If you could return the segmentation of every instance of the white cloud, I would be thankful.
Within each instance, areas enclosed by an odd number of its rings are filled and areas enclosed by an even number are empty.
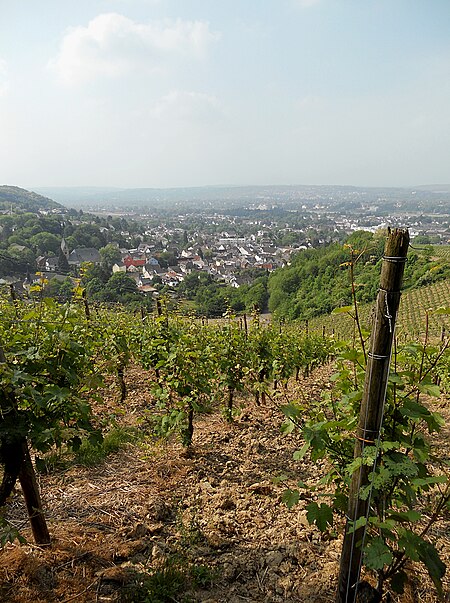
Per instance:
[[[201,59],[205,57],[209,45],[219,38],[219,33],[211,31],[208,23],[203,21],[157,21],[146,23],[138,23],[118,13],[104,13],[91,20],[86,27],[82,26],[70,29],[63,39],[59,55],[50,64],[65,84],[77,84],[98,77],[118,77],[131,71],[152,72],[163,70],[171,60]]]
[[[8,69],[6,61],[2,59],[0,59],[0,97],[5,96],[9,89],[8,73]]]
[[[175,90],[160,99],[151,110],[151,116],[159,120],[198,121],[204,123],[211,121],[223,114],[222,108],[218,100],[215,96],[197,92],[183,91]]]

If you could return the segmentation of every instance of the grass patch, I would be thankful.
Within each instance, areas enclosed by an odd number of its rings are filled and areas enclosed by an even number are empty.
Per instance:
[[[47,474],[68,469],[71,466],[75,464],[90,467],[97,465],[104,461],[109,455],[117,452],[127,444],[138,441],[142,436],[137,429],[114,427],[105,433],[102,440],[97,443],[92,443],[88,439],[83,440],[78,450],[74,451],[63,448],[51,451],[41,458],[36,457],[36,468],[40,473]]]
[[[144,573],[137,574],[134,582],[125,587],[121,598],[128,603],[171,603],[175,601],[179,603],[190,603],[196,600],[186,592],[197,588],[206,589],[212,587],[214,581],[217,576],[217,572],[207,566],[190,564],[186,557],[175,554],[166,560],[163,567],[148,574]]]
[[[138,439],[138,432],[134,430],[116,427],[104,434],[103,439],[99,444],[93,444],[88,440],[84,440],[79,448],[75,453],[74,462],[78,464],[89,467],[97,465],[104,461],[109,455],[117,452],[129,443],[134,442]]]

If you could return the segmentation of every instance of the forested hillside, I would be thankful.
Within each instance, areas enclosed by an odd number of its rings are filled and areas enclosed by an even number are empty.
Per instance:
[[[348,238],[345,245],[335,244],[321,248],[304,250],[295,255],[290,266],[275,271],[269,278],[268,284],[269,300],[269,310],[278,316],[293,319],[306,319],[329,313],[334,309],[352,303],[352,270],[354,275],[355,295],[359,302],[370,302],[375,299],[381,267],[383,248],[383,232],[375,234],[360,231],[353,234]],[[405,269],[404,288],[408,289],[424,286],[450,277],[450,264],[444,255],[437,255],[431,246],[418,249],[410,248]]]
[[[17,211],[29,211],[33,212],[41,210],[63,209],[62,205],[48,198],[34,192],[15,186],[0,185],[0,210]]]

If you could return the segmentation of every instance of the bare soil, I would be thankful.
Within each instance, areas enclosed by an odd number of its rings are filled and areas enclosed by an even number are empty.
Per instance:
[[[182,593],[164,600],[212,603],[289,603],[308,602],[326,603],[334,600],[342,538],[342,525],[324,534],[307,524],[305,507],[315,496],[308,492],[291,511],[281,501],[286,486],[294,487],[297,481],[316,483],[324,468],[307,460],[294,462],[292,454],[303,445],[298,434],[283,436],[279,430],[284,417],[271,399],[258,406],[249,395],[238,400],[242,410],[230,425],[218,412],[201,416],[196,423],[192,449],[188,454],[175,438],[161,443],[150,435],[142,442],[128,445],[95,468],[75,466],[40,477],[43,498],[52,539],[51,547],[41,548],[33,546],[20,490],[16,492],[8,510],[9,516],[22,530],[29,543],[7,545],[0,553],[0,601],[6,603],[88,603],[160,601],[150,595],[144,596],[146,577],[171,566],[191,576],[196,572],[202,580],[186,579]],[[146,429],[146,417],[153,412],[148,375],[132,366],[126,376],[129,393],[125,405],[118,405],[118,388],[112,384],[95,410],[100,415],[114,414],[120,421]],[[390,600],[405,603],[439,601],[434,588],[422,566],[409,567],[410,580],[405,594]],[[289,396],[319,397],[329,380],[329,368],[323,367],[290,388]],[[449,521],[437,524],[433,533],[442,556],[447,562],[450,556]],[[444,600],[450,601],[450,583],[446,580]],[[443,446],[448,444],[448,431],[444,431]],[[447,406],[442,405],[441,412],[448,415]]]

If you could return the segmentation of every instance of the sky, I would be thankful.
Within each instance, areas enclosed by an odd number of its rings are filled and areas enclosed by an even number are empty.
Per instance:
[[[27,187],[52,186],[182,187],[212,185],[325,184],[368,186],[409,186],[450,182],[450,0],[39,0],[0,0],[0,183]]]

